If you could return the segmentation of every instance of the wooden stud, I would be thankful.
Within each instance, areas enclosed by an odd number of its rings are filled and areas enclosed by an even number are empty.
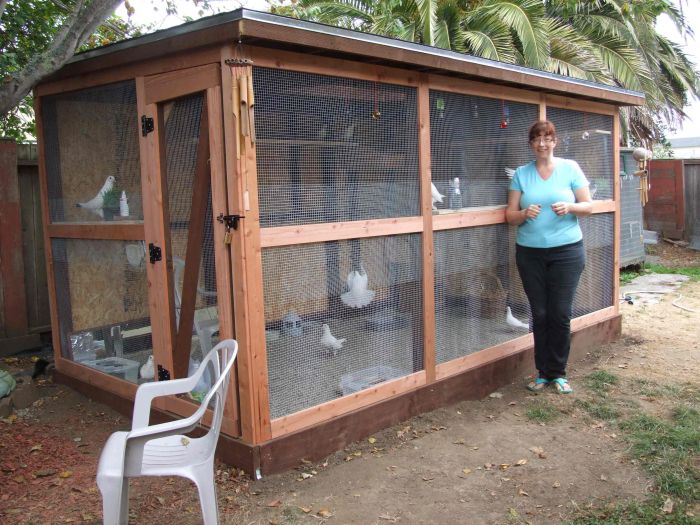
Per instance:
[[[162,108],[156,104],[145,104],[146,96],[144,77],[138,77],[136,83],[138,115],[145,115],[154,119],[154,130],[145,136],[139,135],[139,145],[142,170],[142,189],[144,220],[146,241],[160,248],[163,255],[162,261],[146,264],[146,271],[149,293],[149,309],[151,313],[151,320],[154,362],[160,365],[173,374],[173,351],[175,340],[175,322],[172,262],[165,257],[170,253],[170,237],[164,228],[169,221],[167,182],[164,140],[165,129]]]
[[[373,387],[291,414],[272,421],[272,438],[277,437],[303,429],[333,418],[353,410],[370,405],[379,401],[406,393],[426,384],[426,371],[420,371],[401,378],[385,382]]]
[[[35,119],[39,153],[39,178],[42,213],[44,227],[43,232],[48,284],[48,298],[50,306],[50,313],[54,359],[57,370],[61,370],[60,360],[63,349],[63,342],[60,337],[61,331],[58,316],[58,311],[56,293],[56,277],[53,262],[53,248],[47,225],[51,224],[49,213],[49,207],[46,156],[46,145],[43,124],[42,97],[35,97],[34,102]],[[66,347],[67,357],[72,357],[72,349]]]
[[[162,101],[169,100],[205,90],[211,87],[219,85],[221,80],[220,67],[218,63],[189,68],[181,71],[174,71],[153,76],[145,77],[146,104],[151,104]]]
[[[436,335],[435,312],[435,282],[433,225],[431,179],[430,100],[427,78],[424,77],[418,86],[417,101],[418,106],[419,164],[421,210],[423,223],[422,242],[422,267],[423,327],[423,365],[426,375],[426,381],[431,384],[435,379],[435,366],[436,362],[435,349]]]
[[[246,443],[257,444],[271,437],[265,332],[260,235],[255,148],[249,136],[241,137],[240,119],[234,118],[232,98],[234,84],[240,86],[238,77],[253,74],[250,67],[224,65],[225,61],[237,57],[234,46],[226,46],[221,54],[224,121],[228,201],[229,212],[243,216],[238,229],[233,231],[230,253],[234,277],[233,284],[236,326],[236,334],[239,342],[238,371],[241,436]]]
[[[420,217],[403,217],[401,218],[378,219],[359,221],[341,222],[265,228],[261,229],[261,246],[265,248],[340,240],[422,232],[424,219]]]
[[[548,94],[543,96],[547,106],[548,106],[579,111],[590,113],[594,113],[613,116],[618,112],[618,107],[610,104],[588,100],[584,100]]]
[[[621,225],[621,199],[620,164],[620,128],[619,111],[613,115],[613,132],[612,136],[613,146],[613,174],[614,188],[613,198],[615,206],[614,211],[614,223],[613,282],[613,292],[612,303],[615,308],[615,312],[619,314],[620,300],[620,283],[619,276],[621,237],[620,239]]]
[[[466,208],[457,212],[452,210],[446,213],[437,214],[433,218],[433,229],[437,231],[451,229],[457,229],[487,225],[500,224],[505,222],[505,205],[499,205],[497,206],[489,206],[470,208]]]
[[[209,145],[212,204],[212,215],[209,219],[213,221],[221,214],[228,215],[227,196],[227,187],[223,130],[222,87],[217,86],[207,89],[207,100],[209,131]],[[220,339],[236,338],[240,347],[241,343],[237,329],[234,325],[234,313],[237,309],[232,294],[233,281],[239,274],[233,273],[230,250],[224,239],[225,231],[223,224],[214,221],[214,247],[217,290],[217,304]],[[240,436],[240,422],[237,374],[232,372],[222,428],[231,436]],[[227,70],[224,76],[229,76]]]
[[[350,60],[326,57],[316,55],[295,53],[276,49],[274,50],[252,46],[249,48],[251,57],[256,67],[262,67],[291,70],[314,74],[340,76],[352,79],[395,84],[409,86],[417,86],[419,73],[396,68],[375,65],[368,67],[366,63]],[[323,142],[326,146],[329,142]]]
[[[187,51],[186,53],[172,53],[172,49],[168,51],[168,56],[155,55],[150,59],[141,59],[133,52],[124,54],[119,64],[117,60],[111,60],[119,57],[106,57],[99,59],[99,66],[93,60],[81,63],[70,64],[62,68],[58,75],[54,75],[48,80],[37,85],[34,90],[36,96],[44,96],[130,80],[142,76],[151,76],[172,71],[182,70],[208,64],[214,64],[218,62],[219,50],[218,46]]]
[[[467,80],[434,74],[430,74],[428,78],[429,89],[488,98],[501,99],[512,102],[519,102],[537,105],[540,103],[540,93],[518,88],[491,84],[474,80]]]
[[[145,240],[143,222],[134,223],[125,221],[112,224],[102,223],[53,223],[46,226],[49,237],[60,238],[85,239],[116,240]]]

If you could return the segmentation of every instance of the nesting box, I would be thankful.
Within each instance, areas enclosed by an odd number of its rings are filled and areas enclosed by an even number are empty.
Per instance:
[[[351,441],[440,404],[481,395],[532,370],[532,334],[514,333],[506,323],[506,307],[524,321],[530,314],[514,262],[515,230],[506,224],[504,212],[512,170],[531,160],[527,128],[543,116],[555,122],[560,140],[557,155],[575,159],[597,188],[593,215],[581,221],[588,260],[574,304],[574,357],[585,345],[608,340],[620,330],[617,300],[619,107],[644,101],[637,93],[428,47],[240,9],[78,55],[35,90],[56,368],[59,379],[123,408],[142,380],[133,372],[153,355],[159,379],[182,377],[219,338],[237,338],[240,349],[222,431],[221,457],[249,471],[264,475],[331,452]],[[128,214],[106,220],[101,200],[108,189],[128,196]],[[191,414],[191,399],[164,398],[155,407],[164,413]],[[70,344],[76,334],[90,333],[93,347],[82,351],[99,359],[81,363]],[[432,208],[431,183],[445,197]],[[461,199],[447,197],[458,179]]]

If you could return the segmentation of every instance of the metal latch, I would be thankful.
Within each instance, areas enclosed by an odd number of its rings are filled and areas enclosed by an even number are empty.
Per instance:
[[[149,243],[149,256],[151,264],[156,264],[154,263],[162,260],[162,253],[161,248],[157,246],[152,243]]]
[[[239,224],[239,220],[246,217],[238,214],[225,215],[221,212],[217,218],[218,222],[225,224],[227,229],[231,229],[237,230]]]
[[[154,119],[151,117],[147,117],[146,115],[142,115],[141,120],[142,132],[142,136],[147,136],[150,132],[154,131]]]

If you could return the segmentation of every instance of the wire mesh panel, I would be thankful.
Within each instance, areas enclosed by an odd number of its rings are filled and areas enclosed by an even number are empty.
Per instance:
[[[440,364],[495,345],[528,333],[529,317],[529,306],[520,280],[515,262],[515,229],[502,224],[462,229],[438,231],[434,234],[435,273],[436,362]],[[511,309],[510,323],[506,307]],[[514,319],[520,320],[521,326],[516,326]]]
[[[179,332],[181,308],[183,300],[183,281],[186,270],[186,256],[189,243],[196,243],[199,260],[193,262],[199,266],[192,337],[192,365],[197,362],[218,342],[218,321],[210,182],[210,176],[208,168],[197,174],[198,150],[200,146],[200,132],[204,107],[204,94],[200,92],[164,103],[164,135],[165,159],[168,194],[169,230],[174,273],[174,300],[176,327]],[[198,176],[204,177],[206,192],[200,194],[195,192]],[[192,217],[193,204],[203,213],[203,217]],[[208,157],[208,143],[203,150]]]
[[[83,240],[53,238],[52,249],[55,277],[57,310],[62,356],[125,380],[135,382],[139,381],[139,368],[145,364],[152,350],[144,242],[139,241]]]
[[[135,83],[131,80],[115,84],[51,96],[42,97],[42,119],[44,134],[50,218],[52,222],[84,222],[110,220],[114,217],[124,220],[143,220],[138,137],[139,129],[137,117]]]
[[[527,139],[528,129],[538,117],[538,105],[436,91],[430,91],[431,153],[432,178],[434,186],[443,197],[441,202],[433,203],[438,210],[454,210],[462,208],[505,204],[512,171],[532,158]]]
[[[253,68],[256,99],[255,119],[257,142],[257,169],[261,226],[266,227],[419,215],[418,137],[416,101],[416,90],[410,87],[313,74],[265,68]]]
[[[267,352],[271,418],[277,418],[337,398],[422,369],[423,341],[421,246],[420,234],[412,234],[263,249],[263,265]]]
[[[603,115],[554,107],[547,107],[547,117],[557,128],[558,144],[555,150],[556,156],[572,159],[578,162],[590,183],[591,193],[594,199],[612,199],[614,187],[613,142],[612,132],[613,128],[613,117],[609,115]]]
[[[596,214],[579,220],[583,234],[584,245],[586,252],[586,266],[580,280],[573,306],[573,316],[578,317],[602,309],[613,306],[614,274],[614,213],[605,213],[603,214]]]

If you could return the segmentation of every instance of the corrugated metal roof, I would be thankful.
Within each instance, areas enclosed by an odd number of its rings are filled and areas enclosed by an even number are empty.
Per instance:
[[[687,148],[700,147],[700,137],[691,137],[687,138],[674,138],[668,140],[672,148]]]
[[[373,63],[384,64],[437,73],[443,72],[474,79],[488,80],[500,76],[497,83],[572,96],[577,95],[625,105],[642,103],[644,95],[635,91],[555,74],[522,66],[504,63],[464,54],[453,51],[362,32],[242,8],[237,10],[207,17],[191,22],[75,55],[67,64],[68,69],[72,65],[158,43],[199,32],[207,32],[207,43],[231,41],[232,34],[240,34],[241,41],[271,47],[288,47],[300,46],[313,52],[331,56],[359,59],[365,57]],[[261,37],[255,31],[264,28],[276,30],[276,34]],[[342,45],[330,45],[337,40]],[[544,87],[537,82],[545,83],[549,87]]]

